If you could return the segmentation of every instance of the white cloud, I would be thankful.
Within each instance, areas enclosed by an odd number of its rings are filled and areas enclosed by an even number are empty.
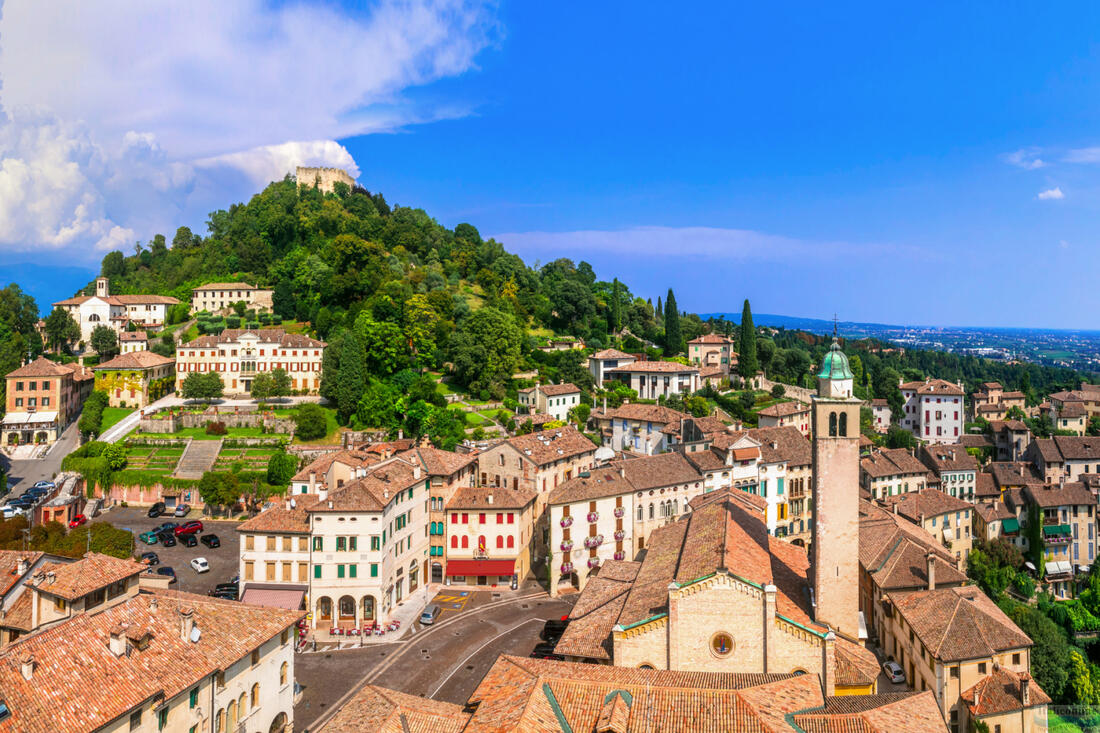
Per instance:
[[[1039,193],[1037,197],[1040,200],[1060,200],[1064,198],[1064,194],[1059,187],[1055,187],[1055,188],[1044,190]]]
[[[703,227],[678,227],[647,226],[618,230],[589,230],[583,231],[502,233],[493,236],[514,251],[536,256],[546,252],[598,252],[647,257],[688,257],[704,259],[771,261],[788,261],[792,259],[835,262],[838,257],[847,259],[866,256],[892,256],[900,259],[935,258],[935,254],[907,245],[850,243],[846,242],[805,240],[749,230]]]
[[[475,0],[381,0],[365,10],[344,11],[329,4],[271,4],[262,0],[194,0],[169,4],[128,0],[59,4],[22,0],[0,0],[0,251],[69,248],[79,253],[130,237],[146,239],[156,231],[170,233],[183,217],[203,216],[196,198],[223,208],[301,164],[337,166],[360,172],[348,151],[334,140],[469,113],[459,102],[421,103],[409,98],[407,89],[472,69],[476,54],[492,42],[496,32],[492,9]]]
[[[1067,162],[1074,163],[1092,164],[1100,162],[1100,147],[1089,147],[1087,148],[1073,149],[1067,152],[1063,159]]]
[[[1028,170],[1035,170],[1043,167],[1047,164],[1039,157],[1040,150],[1037,148],[1024,148],[1003,156],[1005,161],[1010,164]]]

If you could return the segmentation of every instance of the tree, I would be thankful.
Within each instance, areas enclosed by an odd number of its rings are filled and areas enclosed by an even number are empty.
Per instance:
[[[622,327],[621,306],[622,295],[620,283],[616,277],[613,281],[610,309],[610,328],[613,333],[618,333]]]
[[[121,470],[126,466],[127,460],[127,450],[126,446],[120,443],[111,443],[106,446],[103,451],[102,456],[106,461],[108,468],[112,471],[117,471]]]
[[[364,371],[365,355],[357,334],[354,329],[346,335],[340,359],[339,377],[335,388],[337,413],[341,422],[345,425],[356,409],[365,388],[366,382]]]
[[[745,298],[740,327],[740,335],[738,352],[739,364],[739,373],[744,377],[751,380],[759,369],[756,348],[756,334],[753,322],[749,300]]]
[[[60,307],[55,307],[45,320],[44,329],[47,335],[49,344],[55,351],[79,339],[81,335],[79,326],[69,313]]]
[[[1010,599],[1005,599],[998,604],[1012,620],[1033,642],[1030,671],[1041,688],[1055,701],[1063,700],[1069,677],[1069,669],[1071,665],[1070,648],[1062,629],[1039,610]]]
[[[777,400],[785,396],[785,385],[777,383],[772,386],[771,392],[771,396]]]
[[[172,250],[184,250],[197,244],[196,240],[197,238],[187,226],[180,226],[177,230],[173,238],[172,245]]]
[[[217,372],[204,373],[190,372],[181,385],[181,395],[186,399],[212,400],[221,397],[225,386]]]
[[[452,338],[450,354],[458,380],[476,392],[495,389],[503,393],[503,387],[519,366],[523,339],[522,331],[511,316],[493,307],[483,307],[466,318]]]
[[[95,391],[85,400],[78,424],[78,428],[84,437],[98,437],[101,430],[103,408],[107,406],[109,399],[107,393],[100,391]]]
[[[280,367],[274,369],[270,372],[271,378],[271,388],[270,397],[284,397],[290,395],[291,391],[291,380],[285,369]]]
[[[272,396],[272,378],[270,372],[262,372],[255,375],[252,381],[250,392],[251,395],[257,402],[262,403]]]
[[[667,356],[679,353],[683,350],[683,337],[679,312],[673,291],[669,288],[665,304],[665,348]]]
[[[118,354],[119,350],[118,338],[116,332],[108,326],[104,325],[98,325],[93,330],[90,337],[90,346],[104,361]]]
[[[268,463],[266,478],[267,483],[276,486],[285,486],[289,484],[297,469],[298,462],[296,458],[284,452],[279,452],[272,455]]]
[[[293,318],[295,311],[295,306],[293,289],[291,283],[287,280],[280,280],[275,286],[272,297],[272,309],[275,315],[282,319],[288,319]]]
[[[126,269],[125,258],[122,252],[115,250],[104,256],[101,266],[101,272],[103,277],[116,278],[123,276]]]
[[[327,423],[325,411],[319,405],[312,403],[301,404],[295,413],[293,419],[295,423],[295,436],[301,440],[312,440],[323,438],[327,432]]]

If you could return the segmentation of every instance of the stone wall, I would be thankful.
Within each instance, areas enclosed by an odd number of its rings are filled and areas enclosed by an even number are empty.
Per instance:
[[[785,391],[785,396],[806,404],[811,404],[815,391],[798,386],[775,382],[759,375],[756,380],[759,389],[770,392],[773,387],[777,384],[782,384]]]
[[[295,426],[293,419],[276,417],[273,413],[259,413],[252,411],[230,412],[223,413],[208,411],[201,413],[180,413],[170,412],[141,418],[139,422],[139,433],[174,433],[183,428],[203,428],[210,422],[222,422],[229,428],[262,427],[273,433],[294,434]]]
[[[177,503],[187,503],[193,508],[202,509],[205,505],[197,488],[180,489],[166,488],[159,484],[155,484],[151,486],[132,486],[112,485],[109,491],[105,491],[101,488],[97,488],[97,495],[101,497],[105,508],[125,502],[129,505],[142,506],[150,506],[157,502],[164,501],[165,495],[177,498]]]
[[[337,446],[309,445],[291,445],[286,447],[288,453],[296,456],[300,459],[304,459],[307,463],[311,462],[322,456],[335,452],[340,448]]]
[[[319,188],[324,193],[333,192],[335,183],[342,182],[351,187],[355,187],[355,180],[344,169],[334,168],[300,167],[296,167],[296,178],[298,185],[314,186]]]

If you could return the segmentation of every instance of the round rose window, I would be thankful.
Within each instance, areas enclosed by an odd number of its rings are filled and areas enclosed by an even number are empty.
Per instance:
[[[716,656],[724,657],[730,654],[733,650],[733,641],[731,636],[727,633],[723,632],[719,632],[712,637],[711,642],[711,650]]]

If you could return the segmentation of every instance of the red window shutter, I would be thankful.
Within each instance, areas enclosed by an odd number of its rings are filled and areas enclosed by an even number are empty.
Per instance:
[[[500,513],[496,513],[496,523],[499,524],[503,524],[504,522],[504,515]]]
[[[458,514],[452,514],[451,517],[451,523],[453,524],[457,524],[458,522]]]
[[[458,536],[454,534],[451,538],[451,548],[453,549],[457,549],[458,547]]]
[[[469,540],[468,536],[463,536],[462,538],[461,545],[463,549],[468,549],[468,546]]]
[[[508,513],[507,518],[508,516],[508,524],[513,524],[514,522],[514,513]]]
[[[479,513],[479,524],[485,524],[486,522],[486,514],[484,513]]]
[[[514,540],[515,540],[514,536],[508,536],[507,541],[507,547],[511,549],[512,548],[514,548]]]
[[[496,538],[496,548],[499,549],[503,549],[504,545],[503,538],[503,536],[498,535]]]

